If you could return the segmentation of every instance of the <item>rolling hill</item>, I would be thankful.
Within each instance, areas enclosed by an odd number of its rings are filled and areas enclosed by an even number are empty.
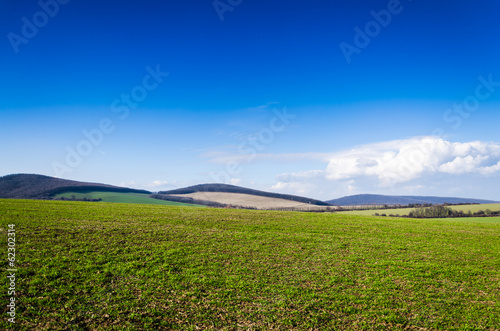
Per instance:
[[[248,208],[267,209],[314,210],[337,206],[382,205],[439,204],[447,203],[454,204],[474,203],[484,204],[493,203],[497,201],[447,197],[417,196],[393,196],[366,194],[356,195],[330,200],[326,202],[305,197],[263,191],[225,184],[203,184],[167,191],[163,191],[153,194],[149,191],[97,183],[81,182],[34,174],[14,174],[0,177],[0,198],[27,199],[47,199],[62,198],[69,199],[73,196],[77,199],[101,199],[102,201],[165,204],[181,203],[188,204],[196,204],[217,207],[235,206]]]
[[[0,198],[21,199],[46,199],[69,200],[99,201],[106,202],[146,204],[188,206],[193,206],[193,204],[154,199],[149,191],[115,186],[97,183],[80,182],[33,174],[14,174],[0,177]]]
[[[363,194],[348,196],[337,199],[328,200],[327,203],[340,206],[378,205],[397,205],[420,204],[441,204],[446,203],[455,204],[474,203],[483,204],[496,203],[496,201],[463,198],[449,197],[419,196],[391,196],[385,195]]]
[[[265,209],[287,208],[294,209],[323,209],[328,206],[332,206],[330,204],[322,201],[298,196],[268,192],[257,190],[226,184],[203,184],[167,191],[162,191],[157,194],[151,195],[156,198],[180,202],[197,203],[220,207],[231,205],[248,208]]]
[[[144,190],[140,190],[109,185],[97,183],[91,183],[74,181],[34,174],[14,174],[0,177],[0,198],[27,199],[49,199],[58,194],[66,192],[78,192],[78,193],[95,191],[106,192],[132,193],[149,194],[152,192]]]
[[[72,200],[93,201],[97,201],[117,203],[147,204],[154,205],[182,206],[197,207],[205,207],[201,205],[190,204],[156,199],[150,197],[150,194],[138,193],[105,192],[105,191],[76,192],[75,192],[67,191],[69,192],[60,193],[52,197],[57,200]]]

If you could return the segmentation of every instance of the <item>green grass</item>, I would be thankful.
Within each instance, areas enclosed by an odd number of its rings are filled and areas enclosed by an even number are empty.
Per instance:
[[[462,218],[445,218],[433,219],[437,221],[439,221],[438,220],[450,222],[466,222],[481,223],[485,223],[500,224],[500,217],[466,217]]]
[[[375,213],[382,214],[387,214],[385,215],[394,214],[394,215],[398,214],[402,216],[408,214],[409,212],[414,210],[414,208],[401,208],[397,209],[381,209],[365,210],[361,210],[343,211],[337,212],[340,214],[351,215],[370,216],[374,216]]]
[[[355,216],[335,213],[310,213],[259,211],[146,205],[50,201],[0,200],[1,249],[4,253],[0,285],[2,305],[0,329],[14,328],[7,322],[6,231],[8,223],[16,226],[17,260],[16,287],[18,304],[16,330],[207,330],[500,330],[500,255],[499,224]]]
[[[372,216],[376,213],[389,215],[390,214],[396,215],[397,214],[403,216],[414,210],[416,208],[402,208],[398,209],[383,209],[369,210],[365,210],[343,211],[338,213],[341,213],[351,215],[355,215]],[[458,211],[463,210],[466,214],[469,210],[473,213],[480,211],[480,210],[485,211],[489,209],[492,211],[500,211],[500,204],[479,204],[477,205],[469,205],[449,206],[451,208]]]
[[[83,193],[79,192],[66,192],[56,195],[55,198],[70,198],[74,195],[78,199],[82,199],[86,198],[91,199],[96,199],[101,198],[103,202],[124,203],[147,204],[161,205],[180,206],[190,206],[203,207],[205,206],[198,205],[175,202],[150,198],[148,194],[132,193],[106,192],[96,191]]]

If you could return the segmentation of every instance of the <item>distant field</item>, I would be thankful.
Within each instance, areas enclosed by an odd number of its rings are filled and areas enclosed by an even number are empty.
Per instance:
[[[172,196],[187,197],[195,199],[212,201],[224,204],[237,205],[247,207],[251,207],[259,209],[280,208],[302,208],[324,210],[327,206],[316,206],[311,204],[300,202],[284,199],[239,193],[217,192],[193,192],[195,193],[183,194],[171,194]]]
[[[168,201],[155,199],[149,197],[148,194],[132,193],[106,192],[95,192],[82,193],[74,192],[67,192],[54,196],[57,198],[65,197],[66,198],[70,198],[74,195],[78,199],[82,199],[86,198],[91,199],[96,199],[101,198],[103,202],[125,203],[146,204],[162,205],[179,206],[189,206],[204,207],[204,206],[182,203]]]
[[[402,208],[398,209],[383,209],[365,210],[343,211],[338,213],[351,215],[355,215],[372,216],[376,213],[389,215],[390,214],[404,216],[410,214],[408,213],[412,211],[416,208]],[[469,210],[473,213],[477,212],[481,210],[485,211],[489,209],[493,211],[500,211],[500,204],[480,204],[478,205],[468,205],[450,206],[450,208],[458,211],[463,210],[466,214]]]
[[[481,210],[485,211],[485,210],[489,209],[493,211],[499,211],[500,209],[500,204],[481,204],[477,205],[469,205],[453,206],[449,206],[453,209],[458,211],[463,210],[464,212],[468,212],[470,210],[472,213],[477,212]]]
[[[0,329],[35,330],[379,330],[500,330],[500,300],[500,255],[499,224],[371,217],[329,213],[280,212],[168,206],[0,199],[0,241],[5,253],[0,273],[1,309]],[[14,224],[16,236],[16,325],[7,322],[7,224]]]

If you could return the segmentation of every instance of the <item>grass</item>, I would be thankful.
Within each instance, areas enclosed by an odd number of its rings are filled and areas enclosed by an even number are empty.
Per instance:
[[[7,252],[6,227],[12,223],[16,225],[17,247],[16,296],[18,300],[16,329],[113,330],[401,330],[500,330],[500,301],[500,255],[499,224],[372,217],[350,215],[260,211],[145,205],[50,201],[0,200],[1,247]],[[4,257],[0,285],[2,305],[1,329],[13,328],[6,319],[7,286]]]
[[[78,199],[82,199],[86,198],[91,199],[96,199],[101,198],[103,202],[124,203],[147,204],[161,205],[180,206],[188,206],[205,207],[203,206],[169,201],[150,198],[148,194],[132,193],[107,192],[99,191],[93,191],[91,192],[82,193],[80,192],[67,192],[61,193],[56,195],[55,198],[70,198],[74,196]]]
[[[363,210],[343,211],[338,213],[341,213],[351,215],[355,215],[372,216],[376,213],[389,215],[390,214],[394,215],[398,214],[402,216],[409,215],[407,214],[416,208],[401,208],[399,209],[381,209]],[[463,210],[466,214],[469,210],[473,213],[480,211],[480,210],[485,211],[489,209],[492,211],[500,211],[500,204],[478,204],[476,205],[468,205],[448,206],[457,211]]]
[[[466,217],[462,218],[446,218],[434,219],[437,220],[453,222],[460,222],[485,223],[500,224],[500,217]]]

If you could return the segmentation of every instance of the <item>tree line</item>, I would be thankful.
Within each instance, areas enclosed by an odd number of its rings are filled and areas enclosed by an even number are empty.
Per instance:
[[[407,217],[414,218],[452,218],[475,217],[483,217],[500,216],[500,211],[493,211],[489,209],[483,210],[476,212],[469,211],[465,212],[462,210],[455,210],[445,205],[433,205],[429,207],[419,207],[410,212]],[[388,216],[385,214],[381,214],[375,213],[375,216]],[[393,217],[394,216],[399,217],[399,215],[390,214],[389,216]]]

